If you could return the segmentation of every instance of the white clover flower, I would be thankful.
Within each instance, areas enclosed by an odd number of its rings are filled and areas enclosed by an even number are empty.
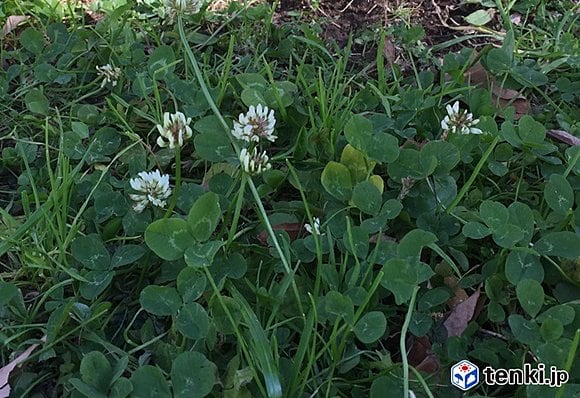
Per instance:
[[[250,153],[246,148],[243,148],[240,153],[239,158],[240,163],[244,171],[252,175],[256,175],[266,170],[271,169],[271,165],[268,157],[265,150],[259,154],[257,148],[253,148]]]
[[[192,129],[188,126],[191,122],[191,118],[186,118],[184,114],[180,112],[173,113],[172,115],[165,111],[163,125],[156,125],[160,135],[157,140],[157,144],[161,147],[165,147],[167,146],[171,149],[182,146],[185,139],[191,138],[192,134]],[[167,142],[163,139],[167,139]]]
[[[109,64],[102,66],[96,66],[97,74],[104,79],[101,84],[101,88],[105,86],[107,83],[111,83],[113,87],[115,87],[121,74],[121,69],[117,67],[113,67]]]
[[[307,223],[304,226],[305,229],[311,234],[317,233],[315,234],[320,235],[321,235],[320,230],[320,220],[318,217],[314,217],[313,220],[314,227]]]
[[[441,127],[443,130],[442,139],[445,139],[449,133],[472,134],[482,134],[481,130],[474,127],[479,121],[479,119],[473,119],[473,115],[465,110],[460,110],[458,100],[452,105],[454,106],[447,105],[446,108],[448,114],[441,122]]]
[[[141,213],[149,203],[155,206],[162,208],[166,206],[166,199],[170,196],[171,192],[169,185],[169,175],[162,175],[158,169],[152,172],[140,172],[137,178],[130,179],[130,185],[135,191],[142,192],[139,194],[131,194],[129,195],[132,200],[136,202],[133,206],[133,210],[138,213]]]
[[[168,18],[170,23],[173,23],[175,17],[179,15],[196,14],[200,11],[204,3],[204,0],[165,0],[165,14]]]
[[[258,142],[263,139],[273,142],[277,139],[277,136],[273,135],[275,122],[274,111],[265,106],[259,104],[255,107],[250,105],[248,112],[245,114],[241,113],[239,116],[239,120],[234,122],[234,128],[231,133],[238,139],[250,142]]]

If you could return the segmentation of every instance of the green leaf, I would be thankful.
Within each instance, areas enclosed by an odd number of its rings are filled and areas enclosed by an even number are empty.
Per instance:
[[[227,309],[233,320],[233,325],[230,319],[219,300],[215,296],[210,301],[209,305],[214,323],[215,323],[217,331],[225,335],[233,334],[238,330],[237,327],[242,318],[240,304],[230,297],[226,296],[221,297],[221,301]]]
[[[139,368],[135,371],[130,379],[133,385],[133,397],[146,398],[152,398],[171,397],[172,395],[168,384],[159,368],[150,365],[146,365]]]
[[[420,159],[427,159],[431,157],[436,158],[436,169],[432,172],[436,175],[446,175],[460,162],[460,153],[458,148],[454,145],[445,141],[431,141],[422,148],[420,155]]]
[[[505,266],[505,272],[506,278],[511,284],[516,285],[523,279],[530,279],[542,283],[544,276],[544,270],[538,257],[523,252],[513,251],[507,255]]]
[[[330,161],[325,167],[321,176],[321,182],[326,191],[338,200],[345,201],[349,200],[351,198],[352,190],[352,183],[349,171],[347,167],[340,163]]]
[[[135,245],[129,244],[118,247],[113,256],[111,260],[111,267],[113,268],[120,267],[126,265],[131,264],[140,259],[146,252],[146,248],[140,245]]]
[[[112,368],[110,363],[102,353],[97,351],[93,351],[84,355],[80,365],[80,371],[83,382],[93,387],[99,391],[104,393],[108,392],[112,376]]]
[[[519,135],[522,141],[525,145],[534,146],[539,145],[544,142],[545,137],[546,133],[545,127],[540,123],[536,121],[532,117],[528,115],[524,115],[519,121],[518,130]]]
[[[182,257],[185,250],[194,244],[195,240],[189,231],[188,223],[185,220],[174,218],[168,219],[160,219],[150,224],[145,231],[145,240],[149,248],[162,259],[170,261],[176,260]]]
[[[176,324],[177,328],[184,336],[195,340],[204,338],[207,336],[209,329],[209,318],[207,313],[201,305],[195,302],[190,302],[184,304],[178,311],[176,319]]]
[[[539,322],[543,322],[547,319],[552,319],[560,321],[564,326],[571,324],[575,320],[576,313],[573,307],[569,305],[562,304],[551,307],[545,311],[541,314],[537,316],[536,320]]]
[[[393,375],[387,376],[381,376],[375,379],[372,384],[370,391],[370,398],[398,397],[403,397],[404,395],[403,383],[402,379]]]
[[[44,36],[41,32],[33,28],[26,28],[20,35],[20,43],[22,47],[34,54],[39,55],[42,51],[45,45]]]
[[[114,271],[109,271],[93,270],[95,271],[90,271],[84,275],[86,282],[81,282],[80,287],[80,292],[83,298],[90,300],[94,299],[100,294],[109,286],[113,279],[114,275]]]
[[[486,57],[486,62],[488,70],[493,74],[499,74],[504,73],[510,70],[512,66],[513,55],[504,49],[502,48],[492,48],[488,53]]]
[[[90,235],[77,237],[71,244],[71,252],[74,259],[78,261],[86,267],[93,270],[107,270],[110,268],[111,262],[110,254],[102,242],[99,235],[93,234]]]
[[[504,224],[494,228],[493,234],[492,236],[494,241],[500,246],[506,248],[511,248],[525,236],[523,232],[518,226],[508,224]]]
[[[218,241],[211,241],[201,244],[195,243],[185,251],[184,256],[185,261],[188,266],[195,268],[202,268],[211,266],[212,263],[217,252],[224,244],[224,242]]]
[[[399,154],[399,147],[397,138],[389,134],[383,133],[375,133],[371,121],[361,115],[355,115],[346,123],[344,131],[347,141],[355,148],[363,152],[371,159],[384,163],[394,162],[397,158]]]
[[[531,240],[533,236],[534,232],[534,216],[532,211],[529,206],[523,203],[519,202],[513,202],[508,208],[509,216],[508,223],[519,227],[523,234],[521,242],[527,245]]]
[[[484,221],[489,227],[493,229],[501,226],[506,224],[509,217],[509,213],[506,207],[502,204],[498,202],[488,200],[484,200],[481,204],[479,208],[480,215]]]
[[[561,213],[566,213],[573,207],[574,201],[574,193],[567,179],[561,175],[555,174],[551,174],[549,182],[545,185],[544,192],[544,197],[550,208],[555,211]]]
[[[329,291],[324,299],[323,313],[321,315],[333,323],[340,318],[344,319],[349,325],[352,321],[354,316],[354,306],[350,297],[344,295],[336,291]]]
[[[253,88],[246,88],[242,90],[241,96],[242,102],[247,106],[256,106],[260,104],[267,106],[272,106],[267,100],[265,96],[265,90],[262,88],[255,87],[257,88],[251,87]]]
[[[201,398],[206,396],[211,392],[216,381],[217,368],[215,364],[208,360],[202,353],[194,351],[188,351],[182,353],[174,359],[171,370],[171,378],[173,389],[173,397],[178,398]]]
[[[485,10],[481,9],[471,13],[471,14],[463,18],[471,25],[478,26],[482,26],[488,23],[492,20],[492,18],[489,12]]]
[[[151,55],[148,61],[148,67],[149,73],[151,77],[158,80],[163,79],[170,75],[175,69],[175,64],[169,67],[167,66],[175,61],[175,55],[172,47],[163,45],[156,48]]]
[[[419,260],[422,248],[436,242],[438,238],[433,233],[418,229],[414,229],[406,234],[401,240],[398,247],[398,257],[407,260],[412,263]]]
[[[544,292],[540,283],[531,279],[523,279],[516,285],[516,294],[522,308],[533,318],[539,313],[544,303]]]
[[[211,133],[205,133],[199,134],[194,137],[194,144],[197,154],[201,158],[208,161],[219,162],[235,157],[235,155],[229,139],[223,131],[223,127],[220,126],[219,130],[217,130]]]
[[[370,344],[380,339],[386,331],[387,321],[383,312],[377,311],[372,311],[365,314],[355,325],[353,329],[356,337],[364,344]]]
[[[212,192],[207,192],[196,200],[189,212],[188,217],[188,222],[190,230],[194,238],[199,241],[205,241],[209,239],[217,226],[221,217],[221,211],[219,203],[219,196]]]
[[[418,277],[415,267],[406,260],[398,258],[394,258],[387,261],[383,268],[383,277],[380,284],[394,294],[397,305],[400,305],[408,301],[411,297],[413,289],[417,284]]]
[[[367,256],[369,248],[369,237],[362,227],[356,226],[351,228],[351,233],[349,237],[348,230],[344,232],[343,241],[347,249],[350,253],[354,254],[359,258],[363,259]]]
[[[350,170],[351,176],[352,181],[359,182],[364,181],[367,177],[369,170],[370,165],[363,153],[348,143],[344,148],[341,155],[340,163],[344,165]]]
[[[380,212],[380,216],[385,216],[389,220],[394,219],[399,216],[400,213],[403,208],[402,204],[399,200],[395,199],[388,199],[383,205]]]
[[[0,314],[3,307],[8,304],[11,300],[19,294],[19,289],[14,285],[0,280]]]
[[[419,311],[425,311],[429,309],[445,303],[448,301],[451,295],[449,289],[441,287],[438,287],[433,289],[426,291],[420,298],[418,302],[418,307]]]
[[[515,314],[508,317],[508,323],[511,329],[512,333],[517,340],[524,344],[530,344],[536,342],[540,339],[539,327],[534,321],[526,320],[523,316]]]
[[[368,181],[364,181],[357,184],[353,190],[352,199],[353,204],[363,212],[372,215],[376,215],[379,213],[382,203],[382,198],[381,194],[374,184]]]
[[[545,74],[528,66],[524,65],[517,65],[511,69],[510,73],[513,78],[519,83],[526,87],[536,87],[544,85],[549,81]]]
[[[555,341],[559,339],[562,335],[564,329],[562,324],[559,320],[553,319],[546,319],[542,324],[540,328],[540,333],[543,339],[547,341]]]
[[[164,286],[151,285],[147,286],[141,291],[139,299],[141,306],[148,312],[154,315],[161,316],[168,316],[177,314],[182,304],[182,300],[176,289],[172,287]]]
[[[491,230],[486,226],[480,223],[471,221],[463,226],[462,233],[467,237],[473,239],[481,239],[491,234]]]
[[[177,276],[177,289],[182,298],[183,302],[186,303],[197,300],[203,293],[207,285],[207,278],[203,273],[190,267],[184,267]]]
[[[124,377],[121,377],[115,381],[111,387],[109,398],[124,398],[128,397],[133,390],[133,386],[130,380]]]
[[[580,257],[580,238],[577,234],[567,231],[563,231],[559,232],[553,232],[543,236],[539,241],[534,244],[534,249],[542,254],[552,256],[557,256],[574,260]]]
[[[48,115],[49,111],[49,102],[47,98],[40,89],[34,88],[28,91],[24,98],[27,107],[30,112],[36,113],[42,115]]]
[[[94,387],[87,384],[77,378],[70,378],[69,381],[72,386],[83,396],[89,398],[108,398],[106,394],[98,390]]]

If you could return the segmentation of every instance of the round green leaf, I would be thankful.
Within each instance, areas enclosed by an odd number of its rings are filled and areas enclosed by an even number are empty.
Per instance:
[[[518,227],[514,225],[508,224],[504,224],[494,228],[492,238],[499,246],[507,248],[511,248],[524,237],[523,231]]]
[[[20,43],[22,47],[31,52],[37,55],[41,53],[45,45],[44,36],[41,32],[33,28],[27,28],[19,35]]]
[[[382,337],[386,330],[387,322],[385,315],[381,312],[377,311],[372,311],[365,314],[355,325],[353,330],[356,336],[362,343],[367,344],[373,343]]]
[[[227,158],[235,156],[229,138],[222,132],[224,127],[220,127],[220,129],[211,133],[205,133],[199,134],[194,137],[194,144],[197,154],[204,160],[215,162],[220,162],[226,160]]]
[[[110,284],[114,276],[114,272],[110,271],[104,271],[96,270],[94,271],[90,271],[83,276],[88,282],[81,282],[80,287],[80,292],[83,298],[90,300],[94,299],[106,289]]]
[[[107,393],[112,376],[112,368],[110,363],[107,359],[104,354],[98,351],[93,351],[84,355],[80,365],[80,371],[83,382],[97,389],[98,391]]]
[[[531,279],[541,283],[544,277],[544,270],[538,257],[524,252],[512,251],[507,257],[505,265],[505,274],[508,281],[514,285],[517,285],[522,279]]]
[[[381,194],[374,184],[368,181],[364,181],[357,184],[354,189],[352,196],[352,200],[355,206],[365,213],[372,215],[377,215],[380,210],[382,202],[382,198]]]
[[[204,293],[207,283],[207,278],[202,272],[190,267],[186,267],[181,270],[177,277],[177,289],[185,303],[197,300]]]
[[[149,225],[145,232],[145,240],[150,249],[163,259],[170,261],[176,260],[182,257],[185,250],[194,243],[194,237],[189,233],[188,224],[185,220],[174,218],[169,219],[161,219],[154,222]]]
[[[130,244],[121,246],[116,250],[111,260],[111,266],[114,268],[126,265],[131,264],[140,259],[144,255],[146,251],[145,247],[138,245],[132,245]]]
[[[160,46],[155,49],[151,55],[148,61],[148,69],[151,77],[157,79],[162,79],[166,77],[175,70],[175,65],[168,66],[175,61],[175,55],[172,47],[168,46]]]
[[[99,236],[95,234],[77,237],[71,244],[71,253],[74,258],[86,267],[93,270],[108,270],[110,266],[111,262],[110,254],[102,242]]]
[[[340,163],[330,161],[325,167],[321,176],[321,182],[326,191],[338,200],[345,201],[350,199],[352,191],[352,183],[350,173],[347,167]]]
[[[537,316],[537,322],[543,322],[547,319],[552,319],[560,321],[564,325],[568,325],[573,322],[576,314],[574,308],[568,305],[556,305],[543,312],[543,313]]]
[[[176,289],[171,287],[163,286],[149,285],[142,290],[139,299],[141,306],[148,312],[154,315],[161,316],[175,315],[179,310],[182,304],[182,300]]]
[[[558,339],[562,336],[564,328],[562,324],[559,320],[547,318],[542,324],[540,328],[540,333],[544,339],[544,340],[549,341],[554,341]]]
[[[536,342],[540,339],[540,334],[538,325],[534,321],[526,320],[523,316],[519,315],[510,315],[508,318],[508,323],[515,338],[519,341],[524,344],[530,344]]]
[[[438,287],[433,289],[427,290],[420,298],[418,302],[418,307],[419,311],[424,311],[442,304],[448,301],[451,295],[449,289],[441,287]]]
[[[49,111],[49,102],[47,98],[40,89],[34,88],[28,91],[24,98],[26,105],[30,112],[31,112],[43,115],[48,115]]]
[[[506,207],[502,204],[498,202],[488,200],[484,200],[481,204],[479,209],[480,215],[484,221],[489,227],[493,229],[501,226],[506,224],[509,217],[509,213]]]
[[[205,241],[209,239],[217,226],[221,217],[221,211],[219,203],[219,196],[212,192],[207,192],[196,200],[190,210],[188,216],[188,222],[190,230],[194,238],[199,241]]]
[[[216,381],[217,366],[210,361],[201,353],[194,351],[188,351],[177,356],[173,362],[171,370],[171,378],[173,389],[173,397],[178,398],[202,398],[206,396],[211,392]]]
[[[544,235],[539,241],[534,244],[534,249],[540,253],[546,255],[563,257],[574,260],[580,257],[580,236],[572,232],[566,231],[559,232],[554,232]]]
[[[133,397],[146,398],[152,398],[171,397],[172,395],[168,384],[159,368],[150,365],[146,365],[139,368],[135,371],[130,379],[133,385]]]
[[[544,191],[544,197],[551,209],[557,212],[564,213],[571,209],[574,203],[574,193],[567,179],[561,175],[556,174],[552,174],[549,181],[545,186]]]
[[[205,338],[209,330],[209,318],[207,313],[201,305],[195,302],[190,302],[184,304],[179,311],[176,318],[177,329],[185,336],[191,339],[198,339]]]
[[[540,283],[534,280],[528,279],[524,279],[519,282],[516,287],[516,293],[518,300],[524,311],[532,317],[535,317],[541,309],[544,303],[544,292]]]
[[[489,235],[491,232],[489,228],[481,223],[471,221],[463,226],[462,233],[467,237],[473,239],[481,239]]]
[[[460,153],[456,146],[446,141],[431,141],[422,148],[420,155],[421,158],[434,157],[437,161],[435,170],[433,173],[436,175],[446,175],[460,162]]]

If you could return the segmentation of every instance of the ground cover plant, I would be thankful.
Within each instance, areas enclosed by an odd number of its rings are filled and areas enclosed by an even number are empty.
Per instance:
[[[0,135],[0,397],[453,397],[466,396],[562,398],[580,395],[580,216],[577,204],[580,190],[578,4],[568,0],[405,2],[279,2],[115,1],[7,1],[1,4]],[[463,359],[484,367],[522,369],[524,364],[554,366],[570,374],[563,386],[480,385],[466,393],[450,384],[450,367]]]

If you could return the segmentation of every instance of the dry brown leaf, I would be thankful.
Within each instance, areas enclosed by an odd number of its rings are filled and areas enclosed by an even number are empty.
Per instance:
[[[527,98],[517,91],[512,89],[502,88],[495,78],[486,71],[480,63],[478,63],[465,72],[465,78],[472,84],[488,88],[491,88],[491,92],[493,101],[498,103],[501,109],[511,106],[515,107],[514,119],[518,119],[525,115],[530,113],[531,106]]]
[[[304,225],[300,223],[283,223],[281,224],[273,225],[272,228],[275,231],[282,231],[282,230],[287,232],[291,240],[297,239],[301,232],[305,231]],[[256,237],[262,245],[267,245],[268,233],[267,231],[263,231]]]
[[[11,373],[18,365],[26,360],[38,346],[40,344],[34,344],[29,347],[15,359],[0,369],[0,398],[8,398],[10,395],[11,386],[8,383],[8,379]],[[42,338],[42,341],[46,341],[46,336]]]
[[[20,24],[25,21],[29,19],[29,17],[28,16],[18,15],[13,15],[8,17],[3,27],[1,36],[3,37],[7,35],[11,32]]]
[[[438,358],[431,348],[432,347],[429,339],[426,335],[415,339],[414,339],[414,340],[408,355],[409,363],[418,370],[429,373],[435,373],[440,369],[441,365]]]
[[[460,288],[458,284],[459,283],[458,279],[454,276],[451,275],[444,278],[444,283],[452,289],[454,295],[447,301],[447,305],[451,308],[454,308],[458,304],[464,301],[469,297],[464,289]]]
[[[565,131],[561,130],[550,129],[552,130],[548,130],[548,134],[553,137],[563,142],[573,146],[580,146],[580,138],[577,137],[572,135]]]
[[[478,288],[475,292],[464,301],[456,305],[451,311],[448,317],[443,323],[446,328],[449,336],[460,336],[466,328],[469,322],[473,318],[475,310],[480,294],[480,289]]]

